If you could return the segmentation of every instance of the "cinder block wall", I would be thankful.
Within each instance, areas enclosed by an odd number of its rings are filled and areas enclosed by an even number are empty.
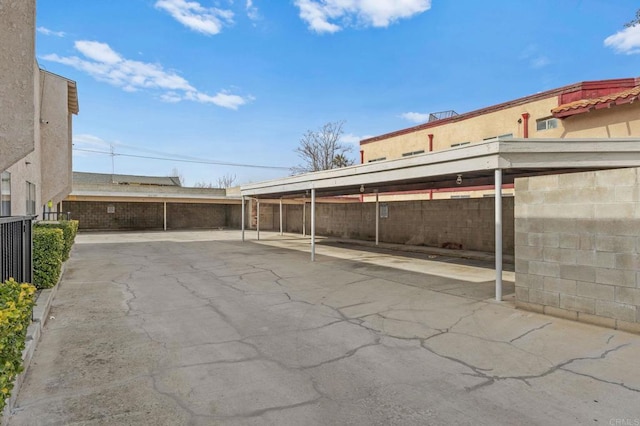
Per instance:
[[[517,179],[515,185],[515,213],[516,305],[520,308],[640,333],[640,195],[640,169],[619,169],[613,170]]]
[[[463,249],[490,252],[495,251],[494,230],[494,198],[489,198],[395,202],[388,203],[388,218],[380,218],[380,242],[440,247],[449,244],[459,244]],[[316,214],[316,233],[320,235],[367,240],[375,240],[375,203],[323,204],[318,202]],[[504,197],[503,202],[503,228],[504,254],[513,254],[514,246],[513,197]],[[302,232],[302,205],[286,205],[284,209],[284,227],[287,232]],[[306,214],[307,235],[310,233],[310,209],[307,205]],[[269,206],[274,209],[273,217],[278,218],[277,206]],[[261,229],[266,229],[261,222]]]
[[[164,203],[132,202],[99,202],[77,201],[64,201],[62,210],[71,212],[72,218],[79,220],[79,226],[81,230],[142,230],[163,229]],[[216,204],[167,203],[167,229],[207,229],[232,226],[230,222],[233,208],[237,207],[237,227],[240,227],[240,206]],[[115,212],[109,213],[108,206],[113,206]]]
[[[67,201],[63,203],[63,210],[71,212],[73,219],[79,220],[79,228],[85,230],[115,230],[138,229],[163,229],[163,207],[162,203],[140,203],[118,202],[111,203],[107,202],[89,202]],[[113,206],[114,212],[108,213],[108,206]]]
[[[227,211],[230,206],[219,204],[172,203],[167,203],[167,229],[207,229],[227,227]]]

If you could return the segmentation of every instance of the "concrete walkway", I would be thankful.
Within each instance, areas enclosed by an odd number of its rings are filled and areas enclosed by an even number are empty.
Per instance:
[[[317,262],[309,263],[308,243],[295,237],[263,234],[264,241],[240,243],[238,231],[80,234],[11,418],[10,425],[425,425],[628,424],[615,421],[640,421],[640,336],[515,310],[510,302],[492,302],[492,271],[483,268],[319,245]]]

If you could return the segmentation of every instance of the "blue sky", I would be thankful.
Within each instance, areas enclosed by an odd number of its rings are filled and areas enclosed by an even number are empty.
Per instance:
[[[189,186],[199,182],[216,182],[222,175],[235,175],[238,185],[288,175],[288,168],[300,163],[294,151],[304,131],[317,129],[325,123],[344,120],[344,142],[353,145],[352,158],[357,159],[359,139],[405,128],[426,120],[425,114],[451,109],[461,113],[580,81],[640,76],[640,26],[626,28],[622,25],[634,18],[639,5],[635,0],[535,0],[525,1],[417,0],[64,0],[38,0],[36,53],[42,68],[77,81],[81,113],[74,120],[74,171],[112,172],[112,156],[86,150],[140,156],[114,156],[115,173],[165,176],[178,169]],[[155,157],[202,161],[206,164],[138,158]],[[225,163],[282,168],[244,167],[208,163]]]

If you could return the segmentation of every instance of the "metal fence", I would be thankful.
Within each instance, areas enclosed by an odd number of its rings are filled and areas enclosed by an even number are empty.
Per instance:
[[[32,217],[0,217],[0,282],[3,282],[9,278],[13,278],[19,282],[32,282],[33,273],[32,266]]]
[[[48,221],[70,220],[71,220],[71,212],[44,211],[46,212],[43,212],[43,220]]]

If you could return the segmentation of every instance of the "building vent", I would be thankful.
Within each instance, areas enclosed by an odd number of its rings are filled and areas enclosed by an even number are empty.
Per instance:
[[[452,110],[448,110],[446,111],[438,112],[430,114],[428,122],[431,122],[447,118],[453,117],[459,115],[458,113]]]

